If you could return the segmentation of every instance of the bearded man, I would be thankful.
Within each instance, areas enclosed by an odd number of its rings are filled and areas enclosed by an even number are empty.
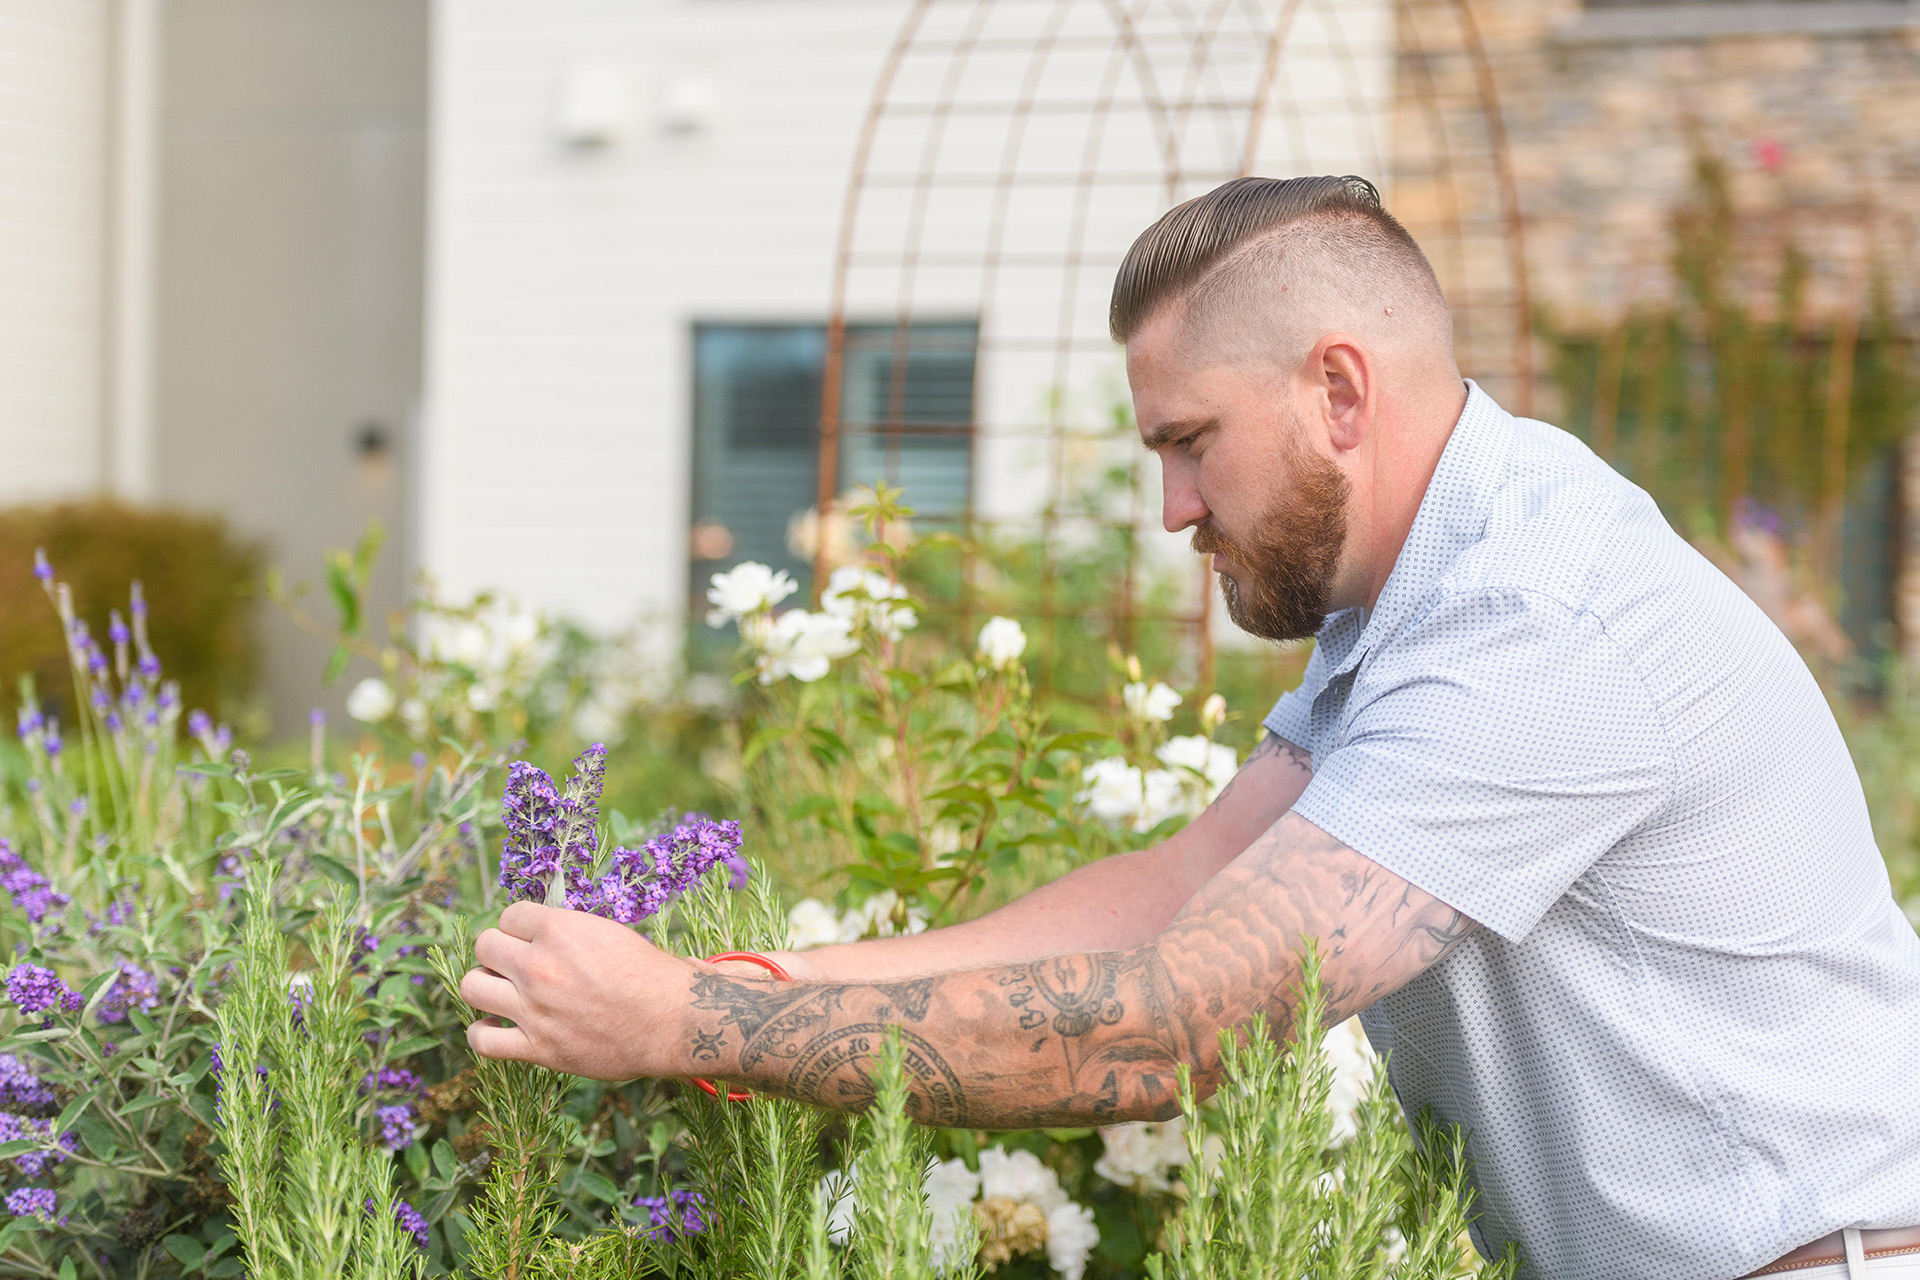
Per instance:
[[[1165,525],[1211,556],[1235,623],[1271,640],[1317,638],[1303,684],[1272,709],[1263,742],[1212,807],[1164,844],[1085,867],[985,918],[920,935],[780,956],[792,984],[672,957],[608,920],[516,902],[478,942],[465,997],[492,1015],[469,1030],[474,1050],[602,1078],[713,1075],[830,1107],[864,1099],[874,1025],[901,1025],[914,1056],[916,1114],[943,1126],[1026,1127],[1171,1116],[1182,1064],[1204,1095],[1219,1084],[1218,1033],[1262,1013],[1287,1026],[1304,941],[1320,939],[1331,1017],[1360,1012],[1402,1103],[1469,1131],[1483,1253],[1518,1241],[1527,1275],[1570,1280],[1731,1280],[1759,1271],[1800,1277],[1920,1275],[1920,940],[1893,901],[1854,769],[1824,698],[1798,655],[1751,601],[1669,529],[1648,497],[1555,427],[1511,417],[1456,369],[1450,314],[1428,261],[1363,179],[1245,179],[1175,208],[1139,238],[1120,269],[1112,303],[1143,442],[1163,464]]]

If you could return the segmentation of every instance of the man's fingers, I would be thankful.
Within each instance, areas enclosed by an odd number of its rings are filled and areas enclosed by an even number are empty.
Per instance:
[[[513,983],[495,973],[482,969],[472,969],[464,975],[460,988],[461,998],[477,1010],[519,1022],[524,1018],[525,1004]]]
[[[477,1055],[490,1058],[519,1061],[533,1061],[533,1048],[531,1040],[521,1028],[500,1026],[494,1019],[483,1019],[468,1027],[467,1036],[470,1047]]]
[[[544,928],[546,920],[552,909],[530,901],[521,900],[512,903],[503,910],[499,920],[499,928],[513,937],[527,941],[535,941]]]
[[[487,929],[479,935],[474,944],[475,959],[487,968],[516,980],[522,975],[524,959],[533,944],[498,929]]]

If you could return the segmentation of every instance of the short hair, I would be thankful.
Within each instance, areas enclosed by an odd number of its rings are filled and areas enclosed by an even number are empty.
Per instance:
[[[1190,299],[1198,310],[1211,310],[1221,301],[1247,302],[1249,294],[1271,293],[1272,270],[1298,252],[1311,256],[1339,286],[1321,293],[1345,301],[1369,301],[1377,294],[1408,309],[1410,321],[1425,313],[1444,323],[1444,342],[1451,353],[1451,317],[1431,265],[1413,237],[1384,207],[1376,187],[1365,178],[1350,175],[1288,178],[1242,177],[1171,209],[1136,239],[1118,270],[1110,307],[1110,327],[1114,340],[1125,343],[1153,315],[1175,299]]]

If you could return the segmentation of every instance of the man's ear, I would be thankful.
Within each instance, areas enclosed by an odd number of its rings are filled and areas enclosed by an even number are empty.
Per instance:
[[[1375,409],[1376,388],[1370,355],[1359,340],[1348,334],[1336,332],[1323,337],[1310,352],[1306,363],[1309,375],[1316,383],[1323,397],[1329,443],[1336,449],[1349,450],[1359,446],[1370,430]]]

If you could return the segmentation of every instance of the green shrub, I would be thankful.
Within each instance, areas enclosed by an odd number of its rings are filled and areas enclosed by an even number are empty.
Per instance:
[[[125,613],[129,582],[139,580],[154,608],[150,622],[150,641],[170,677],[179,682],[184,705],[220,716],[234,714],[252,691],[259,662],[251,600],[261,569],[260,548],[236,538],[218,518],[142,509],[106,501],[0,510],[0,674],[0,712],[10,724],[18,704],[17,678],[28,674],[70,721],[67,656],[57,619],[32,571],[36,549],[42,549],[74,594],[77,609],[97,635],[106,636],[110,605]]]

